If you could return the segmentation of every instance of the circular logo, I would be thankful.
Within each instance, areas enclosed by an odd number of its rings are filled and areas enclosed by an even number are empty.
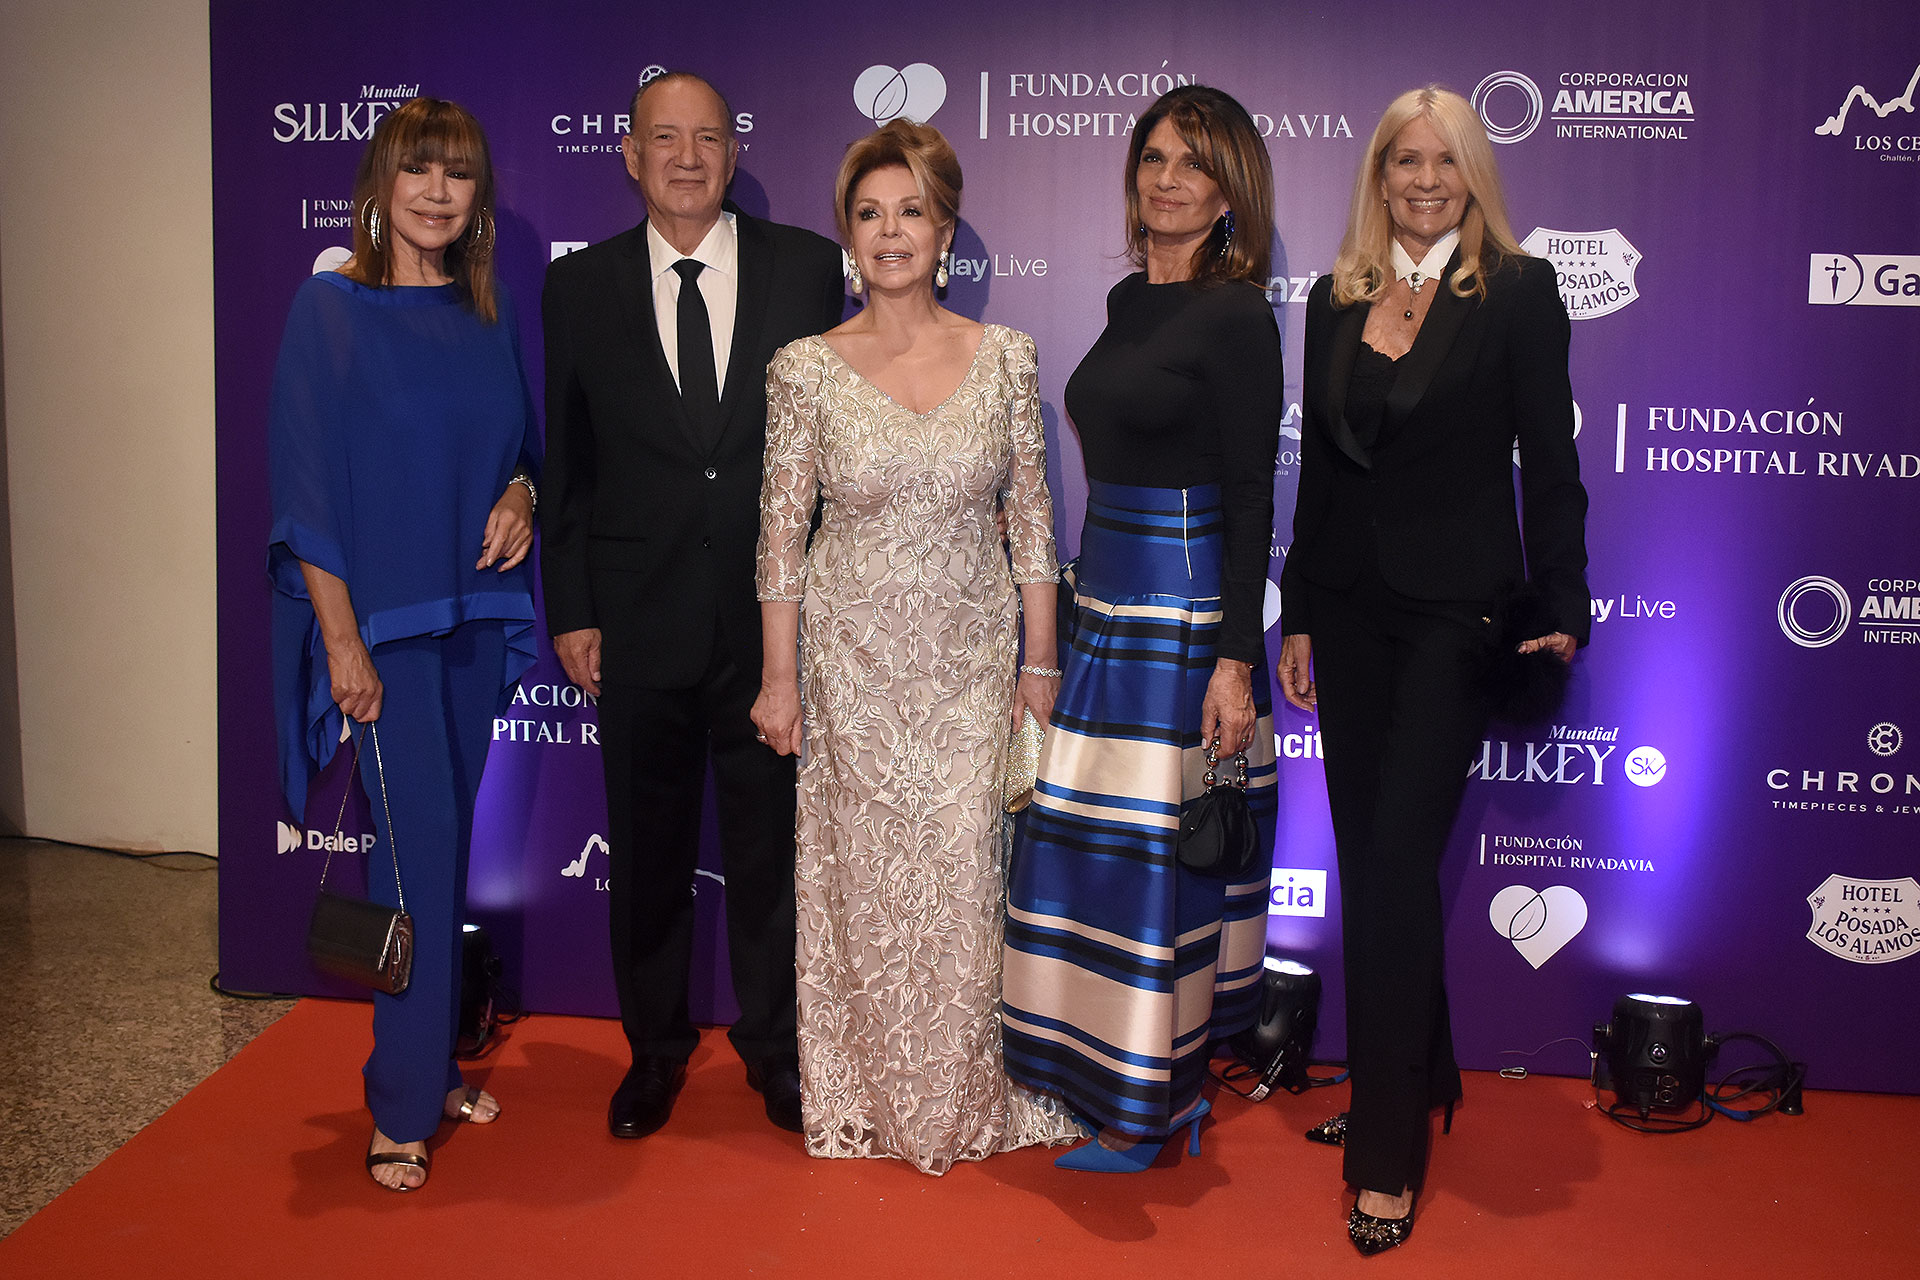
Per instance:
[[[1903,735],[1899,727],[1889,722],[1882,722],[1873,726],[1869,731],[1867,738],[1868,746],[1874,754],[1885,757],[1895,755],[1903,746]]]
[[[646,67],[637,78],[636,87],[646,85],[666,73],[666,68],[657,64],[653,64]]]
[[[1818,574],[1797,579],[1785,589],[1778,603],[1777,618],[1783,633],[1796,644],[1808,648],[1824,647],[1836,641],[1844,632],[1851,618],[1851,601],[1844,588],[1833,579]],[[1801,604],[1808,596],[1825,598],[1830,602],[1832,617],[1813,625],[1799,615]]]
[[[1626,758],[1624,767],[1628,780],[1638,786],[1645,787],[1655,786],[1664,780],[1667,769],[1667,761],[1662,752],[1651,746],[1640,746],[1632,750]]]
[[[1864,273],[1857,259],[1852,254],[1813,255],[1812,266],[1814,282],[1810,291],[1810,301],[1832,305],[1846,305],[1857,297],[1864,283]]]
[[[1525,139],[1539,126],[1544,114],[1544,102],[1539,88],[1529,77],[1515,71],[1499,71],[1486,76],[1472,92],[1471,103],[1481,119],[1491,141],[1498,144],[1512,144]]]

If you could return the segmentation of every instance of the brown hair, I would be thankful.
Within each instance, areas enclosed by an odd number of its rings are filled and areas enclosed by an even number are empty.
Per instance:
[[[940,227],[951,227],[958,219],[963,176],[955,151],[938,129],[900,117],[847,147],[836,178],[836,225],[843,245],[851,246],[851,205],[859,182],[871,172],[899,165],[909,169],[926,210]]]
[[[1446,146],[1468,191],[1467,207],[1459,229],[1459,266],[1448,283],[1455,296],[1485,295],[1486,278],[1510,259],[1523,256],[1509,223],[1493,151],[1484,126],[1471,104],[1458,94],[1434,84],[1400,94],[1386,109],[1364,153],[1355,180],[1346,231],[1333,268],[1333,300],[1340,306],[1376,300],[1395,279],[1389,261],[1393,221],[1380,193],[1389,153],[1401,130],[1417,118],[1425,118]]]
[[[1178,134],[1225,199],[1234,222],[1230,238],[1223,218],[1195,253],[1192,263],[1193,280],[1244,280],[1266,288],[1271,267],[1273,224],[1273,186],[1271,164],[1265,144],[1246,109],[1224,91],[1207,86],[1184,84],[1162,95],[1137,121],[1129,148],[1124,181],[1127,225],[1127,256],[1137,269],[1146,266],[1147,237],[1141,215],[1137,176],[1147,137],[1163,119],[1171,120]]]
[[[389,285],[392,269],[391,196],[397,174],[404,165],[438,163],[466,168],[476,184],[467,229],[446,251],[446,268],[473,311],[488,324],[497,320],[492,255],[497,233],[494,179],[485,135],[474,115],[452,102],[418,96],[381,118],[357,168],[353,198],[356,212],[352,261],[341,272],[358,283],[376,287]],[[374,244],[368,228],[369,213],[377,209],[383,230],[380,246]]]

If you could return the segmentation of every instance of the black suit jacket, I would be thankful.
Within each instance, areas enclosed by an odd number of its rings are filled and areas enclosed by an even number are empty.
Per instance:
[[[728,205],[736,218],[740,275],[718,442],[709,446],[686,416],[657,332],[645,224],[551,263],[543,292],[548,454],[542,485],[542,570],[547,621],[554,635],[593,626],[602,630],[602,672],[608,681],[657,689],[691,687],[705,672],[721,639],[740,669],[757,677],[761,651],[755,560],[766,412],[765,368],[778,347],[838,324],[844,303],[839,247],[813,232],[749,217]]]
[[[1312,634],[1305,581],[1341,589],[1353,583],[1371,547],[1384,582],[1403,595],[1422,600],[1493,602],[1512,586],[1530,580],[1551,610],[1557,629],[1586,644],[1590,628],[1584,526],[1588,498],[1579,478],[1568,362],[1570,327],[1551,263],[1537,258],[1513,258],[1489,276],[1485,298],[1459,298],[1443,283],[1459,263],[1456,253],[1390,392],[1378,443],[1363,448],[1344,418],[1345,397],[1369,306],[1334,307],[1331,276],[1320,277],[1309,298],[1306,326],[1302,455],[1292,543],[1282,574],[1284,632]],[[1522,507],[1516,512],[1512,451],[1518,442]]]

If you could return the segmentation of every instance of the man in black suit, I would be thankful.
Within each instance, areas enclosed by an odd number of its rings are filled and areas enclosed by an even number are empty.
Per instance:
[[[687,73],[667,73],[639,87],[622,153],[647,205],[641,226],[552,263],[543,296],[548,397],[542,564],[546,608],[556,650],[571,680],[597,696],[608,806],[611,937],[619,1004],[633,1062],[608,1106],[614,1136],[641,1138],[666,1122],[697,1037],[686,1004],[700,810],[709,759],[716,779],[732,980],[741,1011],[729,1034],[775,1125],[801,1130],[795,1003],[794,764],[758,740],[747,714],[760,686],[761,640],[754,576],[766,410],[764,369],[779,346],[838,324],[843,304],[839,248],[820,235],[750,217],[724,201],[738,153],[731,110],[710,84]]]

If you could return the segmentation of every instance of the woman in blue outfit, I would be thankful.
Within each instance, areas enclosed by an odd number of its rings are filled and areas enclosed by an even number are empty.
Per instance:
[[[374,995],[374,1049],[363,1071],[374,1127],[365,1164],[379,1185],[401,1192],[423,1185],[429,1171],[425,1143],[443,1118],[488,1124],[500,1114],[492,1096],[466,1087],[453,1059],[467,862],[475,800],[499,699],[534,659],[529,571],[536,443],[511,306],[493,278],[494,188],[485,138],[475,118],[452,102],[418,98],[383,117],[357,170],[354,256],[338,271],[313,275],[296,293],[276,369],[268,430],[273,510],[268,566],[274,590],[275,690],[283,787],[294,815],[304,815],[308,780],[342,744],[344,719],[380,729],[359,759],[382,850],[394,850],[416,932],[411,984],[401,996]],[[377,854],[369,860],[369,888],[375,900],[396,904],[393,863]]]
[[[1265,848],[1271,849],[1276,811],[1273,735],[1263,644],[1263,610],[1273,511],[1273,477],[1283,402],[1280,336],[1265,294],[1272,229],[1272,177],[1265,147],[1243,107],[1216,89],[1185,86],[1160,98],[1137,123],[1125,179],[1130,256],[1141,269],[1110,291],[1107,327],[1067,384],[1066,403],[1080,434],[1090,487],[1062,686],[1051,720],[1010,889],[1003,1009],[1008,1073],[1022,1085],[1063,1096],[1099,1137],[1058,1160],[1064,1167],[1108,1171],[1144,1170],[1169,1136],[1190,1125],[1196,1151],[1209,1043],[1251,1024],[1263,966],[1268,873],[1235,885],[1190,874],[1175,858],[1181,812],[1202,793],[1206,745],[1247,755],[1250,803]]]

